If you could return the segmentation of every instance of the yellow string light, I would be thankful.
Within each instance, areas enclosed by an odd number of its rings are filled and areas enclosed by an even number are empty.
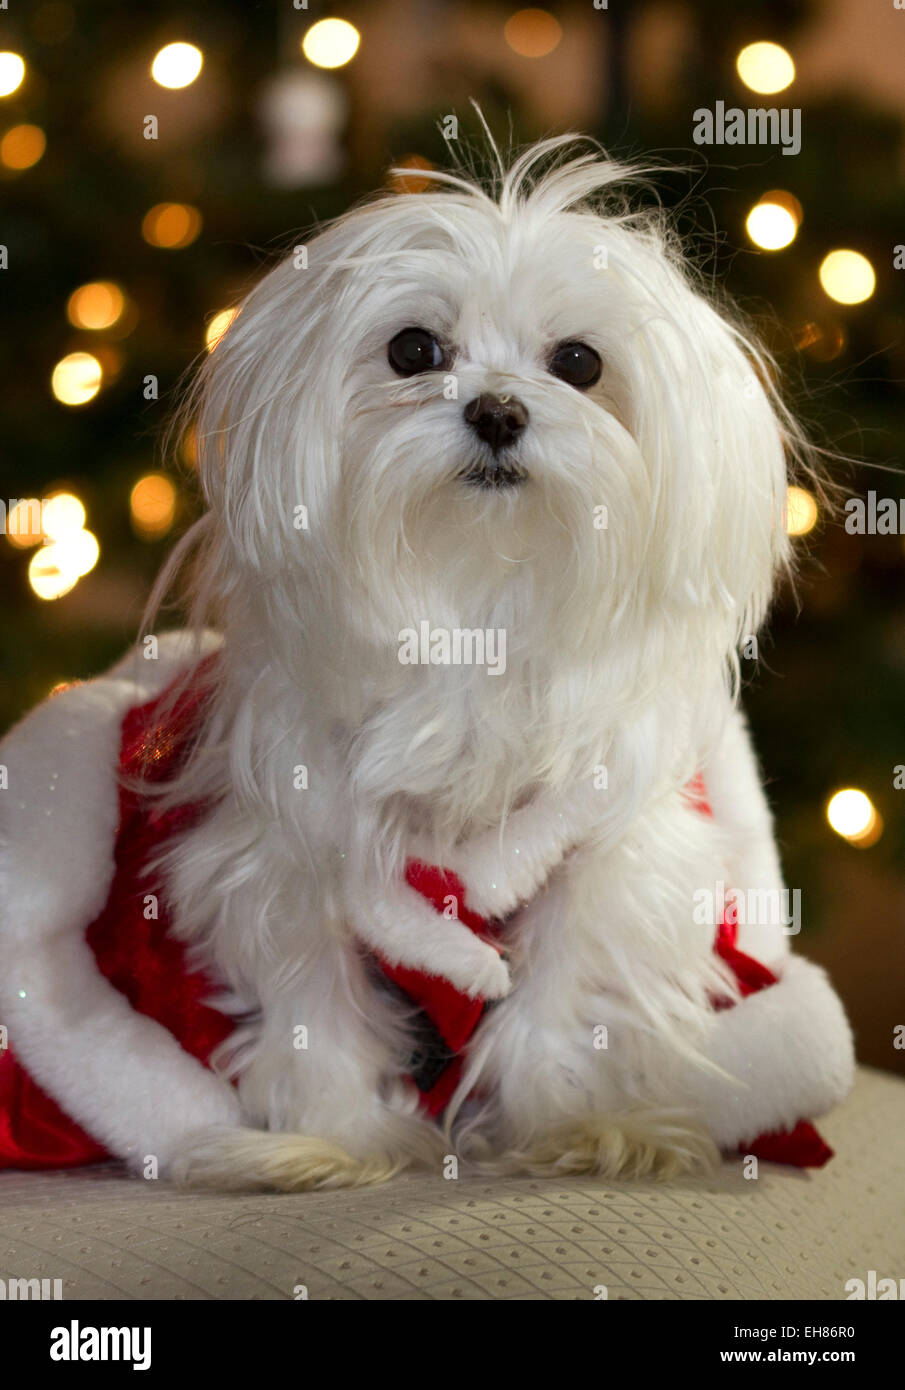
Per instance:
[[[238,313],[238,308],[232,307],[215,313],[206,327],[205,341],[208,351],[213,351],[222,339]]]
[[[778,92],[791,84],[795,77],[795,66],[790,54],[780,45],[770,42],[759,42],[746,46],[738,55],[736,64],[738,73],[745,85],[756,92],[766,94]]]
[[[521,57],[538,58],[546,56],[557,48],[562,38],[562,28],[558,20],[547,11],[537,8],[527,8],[514,13],[504,25],[504,37],[510,48]]]
[[[201,230],[202,220],[200,212],[191,205],[176,203],[161,203],[151,208],[144,217],[142,224],[142,236],[149,244],[164,249],[182,249],[195,241]]]
[[[819,277],[821,285],[827,295],[837,302],[849,305],[861,303],[873,294],[876,284],[876,276],[872,265],[868,259],[859,252],[848,249],[833,250],[826,256],[819,269]]]
[[[86,352],[73,352],[64,357],[54,368],[51,379],[51,387],[54,397],[63,404],[71,406],[78,406],[86,404],[96,396],[102,384],[103,372],[100,362],[93,355]]]
[[[816,499],[807,489],[792,485],[787,488],[786,513],[786,530],[788,535],[796,537],[805,535],[812,530],[818,520],[819,512]]]
[[[0,141],[0,163],[9,170],[23,171],[36,165],[43,156],[46,148],[46,138],[43,130],[38,125],[23,124],[12,127]]]
[[[26,69],[25,62],[19,54],[11,51],[2,51],[0,55],[0,98],[10,95],[17,90],[24,80]]]
[[[360,34],[353,24],[339,18],[327,18],[317,22],[308,29],[302,41],[302,51],[309,62],[318,67],[330,69],[343,66],[355,56],[360,44]]]
[[[151,65],[151,74],[155,82],[168,89],[182,89],[194,82],[201,70],[203,63],[203,54],[196,46],[183,42],[174,42],[161,49],[155,57]]]
[[[754,244],[766,250],[784,249],[794,240],[802,219],[801,205],[793,195],[781,190],[776,190],[764,195],[750,211],[746,220],[746,231]]]
[[[833,794],[827,803],[826,816],[831,828],[850,843],[861,848],[866,848],[876,843],[882,833],[883,827],[882,819],[867,794],[858,788],[845,788]]]
[[[175,518],[177,497],[176,489],[169,478],[159,473],[151,473],[138,480],[132,489],[130,497],[130,510],[133,528],[142,539],[151,540],[160,538],[169,531]]]
[[[122,316],[125,306],[125,297],[122,290],[113,282],[99,281],[82,285],[71,294],[67,304],[67,317],[73,326],[94,331],[102,330],[113,326]]]

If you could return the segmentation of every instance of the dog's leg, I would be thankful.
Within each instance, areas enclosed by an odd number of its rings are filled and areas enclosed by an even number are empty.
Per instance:
[[[488,1097],[483,1114],[461,1110],[463,1144],[496,1171],[589,1172],[608,1177],[704,1170],[717,1161],[717,1150],[690,1097],[647,1086],[648,1071],[686,1039],[687,1052],[706,1034],[708,984],[720,982],[712,957],[712,929],[691,924],[693,892],[718,834],[711,823],[677,796],[635,826],[632,836],[607,849],[587,845],[571,855],[545,888],[513,918],[509,931],[511,964],[515,987],[510,998],[485,1018],[469,1050],[467,1067],[457,1099],[478,1088]],[[682,912],[696,935],[684,944]]]
[[[506,917],[520,905],[531,900],[542,887],[569,851],[585,839],[600,816],[601,794],[589,776],[566,793],[543,792],[532,802],[514,811],[500,828],[486,831],[465,841],[449,854],[445,865],[459,876],[465,884],[467,905],[480,915],[490,919]]]
[[[503,826],[472,837],[449,853],[446,865],[465,882],[468,905],[483,917],[504,917],[533,898],[565,856],[601,828],[606,795],[590,775],[563,792],[542,792],[531,802],[512,813]],[[708,801],[731,846],[729,890],[760,892],[770,912],[763,923],[741,923],[740,945],[766,962],[788,954],[789,923],[782,915],[782,877],[769,810],[744,718],[736,709],[728,711],[725,726],[716,747],[701,769]]]
[[[375,1185],[389,1180],[405,1167],[405,1163],[380,1154],[365,1160],[357,1160],[338,1144],[312,1135],[274,1132],[250,1128],[225,1128],[199,1131],[186,1137],[171,1166],[170,1176],[181,1185],[191,1188],[209,1188],[221,1191],[310,1191]]]
[[[673,803],[652,808],[627,841],[600,855],[593,848],[576,852],[556,880],[513,921],[510,951],[515,988],[509,1000],[485,1020],[470,1051],[463,1089],[480,1085],[498,1098],[498,1112],[487,1119],[501,1162],[538,1170],[556,1165],[558,1153],[572,1155],[562,1162],[596,1171],[673,1171],[673,1158],[682,1166],[699,1165],[766,1132],[789,1129],[802,1119],[816,1119],[843,1098],[854,1074],[851,1037],[840,1002],[820,969],[788,954],[770,964],[779,982],[718,1011],[712,999],[731,992],[721,979],[710,925],[695,923],[691,908],[696,892],[712,878],[725,837],[721,827],[692,809]],[[619,1148],[618,1132],[632,1137],[626,1149]],[[660,1155],[647,1154],[648,1141]]]
[[[247,1045],[238,1091],[248,1129],[209,1128],[187,1137],[171,1168],[171,1175],[186,1185],[221,1188],[299,1191],[376,1184],[413,1164],[438,1168],[445,1145],[440,1130],[421,1115],[414,1086],[402,1079],[402,1062],[411,1047],[395,998],[376,988],[364,961],[349,944],[323,930],[306,950],[303,970],[288,988],[277,980],[262,1001],[262,1020]]]
[[[355,1083],[342,1098],[361,1132],[339,1141],[320,1131],[318,1119],[306,1120],[305,1115],[316,1112],[316,1106],[306,1108],[298,1125],[289,1129],[213,1126],[186,1134],[165,1174],[185,1186],[235,1190],[308,1191],[381,1184],[411,1166],[439,1168],[446,1145],[440,1130],[416,1113],[417,1101],[397,1091],[399,1107],[381,1100],[381,1114],[375,1114],[377,1096],[358,1096],[361,1088]]]
[[[714,1170],[719,1160],[718,1150],[704,1128],[696,1124],[689,1113],[676,1107],[634,1106],[603,1115],[590,1115],[543,1132],[523,1148],[509,1147],[498,1159],[476,1165],[489,1173],[522,1174],[543,1177],[587,1175],[609,1180],[651,1178],[664,1181],[686,1174],[705,1174]]]
[[[471,996],[492,999],[503,998],[511,988],[508,967],[495,947],[482,940],[456,918],[448,918],[434,909],[424,898],[401,879],[388,884],[381,882],[375,875],[347,885],[347,908],[353,928],[358,936],[392,965],[400,964],[444,978]]]
[[[495,1170],[539,1174],[596,1173],[605,1177],[674,1176],[683,1172],[705,1172],[718,1162],[720,1151],[731,1155],[763,1134],[790,1131],[801,1119],[818,1119],[842,1101],[854,1081],[854,1054],[850,1030],[841,1004],[822,970],[801,958],[789,958],[778,983],[712,1016],[707,1036],[699,1044],[699,1058],[678,1054],[663,1040],[637,1037],[637,1068],[649,1103],[644,1105],[613,1101],[612,1107],[599,1103],[574,1119],[544,1122],[527,1138],[506,1144]],[[562,1076],[562,1098],[568,1098],[571,1077]],[[631,1051],[633,1045],[626,1037],[618,1045]]]

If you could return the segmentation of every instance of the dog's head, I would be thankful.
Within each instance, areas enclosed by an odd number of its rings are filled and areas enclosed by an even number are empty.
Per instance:
[[[786,453],[792,430],[775,397],[763,359],[749,340],[697,290],[657,215],[633,213],[619,192],[627,171],[594,153],[570,159],[563,141],[550,141],[521,156],[490,194],[466,179],[439,174],[426,192],[387,195],[354,210],[288,256],[250,294],[201,374],[201,465],[223,585],[237,592],[258,585],[278,589],[284,617],[293,602],[394,646],[399,628],[422,620],[509,628],[510,657],[541,642],[565,655],[618,650],[620,632],[664,663],[675,644],[704,643],[723,659],[761,621],[785,552]]]

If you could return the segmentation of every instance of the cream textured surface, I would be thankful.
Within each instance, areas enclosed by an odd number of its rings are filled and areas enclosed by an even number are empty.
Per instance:
[[[375,1300],[497,1300],[594,1299],[605,1284],[609,1299],[842,1299],[845,1280],[877,1270],[880,1277],[905,1275],[905,1082],[864,1069],[852,1098],[820,1126],[837,1155],[824,1170],[805,1172],[762,1164],[757,1180],[744,1179],[740,1162],[727,1162],[714,1178],[663,1185],[639,1182],[610,1187],[595,1180],[444,1179],[436,1175],[405,1177],[383,1187],[353,1192],[289,1195],[198,1195],[124,1176],[114,1164],[55,1174],[0,1173],[0,1278],[62,1278],[65,1299],[292,1299],[303,1284],[310,1299]]]

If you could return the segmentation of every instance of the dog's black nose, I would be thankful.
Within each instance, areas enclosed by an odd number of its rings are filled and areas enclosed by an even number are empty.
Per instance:
[[[464,410],[465,419],[483,441],[489,445],[494,453],[507,446],[521,433],[528,421],[528,411],[520,401],[512,397],[499,397],[489,394],[482,394],[467,404]]]

